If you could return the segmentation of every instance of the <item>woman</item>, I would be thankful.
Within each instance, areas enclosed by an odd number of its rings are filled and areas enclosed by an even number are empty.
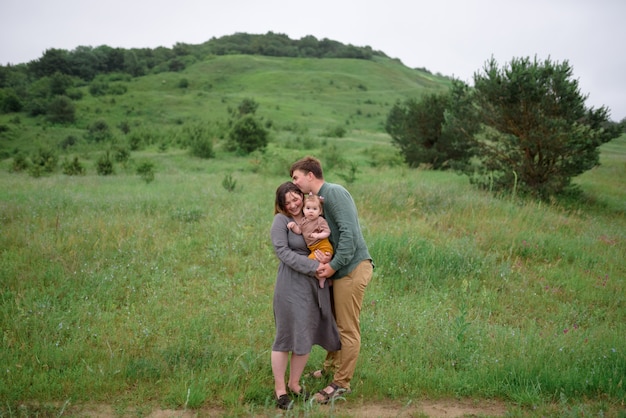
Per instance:
[[[271,353],[271,362],[275,385],[275,393],[277,406],[282,409],[290,409],[293,403],[288,393],[305,399],[309,396],[300,385],[300,380],[313,345],[319,345],[329,352],[340,349],[339,333],[331,309],[331,299],[328,286],[320,288],[315,274],[321,263],[330,261],[328,256],[323,260],[308,258],[309,251],[302,235],[291,232],[287,225],[292,221],[300,221],[302,217],[303,194],[291,181],[277,187],[275,201],[275,214],[271,229],[271,238],[279,263],[273,301],[276,334]],[[290,357],[291,361],[288,384],[285,383],[285,376]]]

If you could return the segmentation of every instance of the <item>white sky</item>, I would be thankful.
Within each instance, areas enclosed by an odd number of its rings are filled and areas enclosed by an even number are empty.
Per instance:
[[[626,55],[623,48],[626,41],[626,0],[434,0],[319,0],[315,1],[255,0],[0,0],[0,64],[19,64],[40,58],[45,50],[51,48],[72,50],[78,46],[136,48],[172,47],[176,43],[200,44],[212,38],[242,32],[253,34],[280,33],[296,39],[311,35],[357,46],[369,46],[401,61],[409,67],[424,67],[432,72],[456,77],[471,84],[473,75],[493,56],[501,66],[515,58],[528,57],[570,63],[582,93],[588,95],[587,106],[597,108],[603,105],[611,109],[611,118],[617,122],[626,117]]]

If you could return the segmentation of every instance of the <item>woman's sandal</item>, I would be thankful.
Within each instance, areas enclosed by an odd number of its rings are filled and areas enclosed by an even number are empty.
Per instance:
[[[291,409],[293,405],[293,401],[291,399],[287,394],[284,394],[279,396],[276,400],[276,404],[278,408],[285,410],[289,410]]]
[[[332,388],[332,392],[328,393],[323,390],[318,391],[315,397],[315,401],[322,404],[327,404],[332,400],[337,398],[343,395],[343,394],[347,394],[351,392],[351,390],[340,387],[335,383],[331,382],[329,386]]]

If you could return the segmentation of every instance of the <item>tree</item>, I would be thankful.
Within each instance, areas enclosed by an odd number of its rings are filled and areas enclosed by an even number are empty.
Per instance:
[[[96,163],[96,170],[98,175],[105,176],[114,174],[113,162],[111,159],[109,151],[106,151],[105,154],[101,155],[98,159]]]
[[[11,88],[7,89],[0,89],[0,113],[7,113],[18,112],[22,110],[23,104],[15,90]]]
[[[82,80],[89,81],[93,79],[99,72],[104,71],[104,67],[101,63],[97,54],[95,53],[93,48],[89,46],[79,46],[69,53],[67,59],[70,70],[69,69],[71,75],[81,78]]]
[[[246,115],[254,115],[259,105],[254,99],[244,98],[235,109],[231,108],[228,109],[232,119],[235,120],[241,118]]]
[[[263,151],[267,146],[269,132],[263,127],[261,123],[254,115],[259,105],[254,99],[243,99],[235,109],[231,108],[228,109],[230,116],[229,124],[230,128],[229,136],[229,140],[226,146],[227,150],[232,151],[236,151],[247,154],[257,150]]]
[[[32,155],[31,159],[32,163],[29,167],[30,174],[34,177],[39,177],[44,174],[48,174],[53,172],[56,170],[58,163],[58,157],[54,151],[49,148],[40,148]]]
[[[50,122],[55,123],[59,123],[63,124],[68,123],[73,123],[75,120],[75,116],[76,110],[74,104],[68,97],[64,96],[58,96],[50,102],[48,109],[47,116]]]
[[[86,171],[76,155],[72,161],[66,160],[62,163],[63,173],[66,175],[72,176],[73,175],[84,175]]]
[[[95,121],[89,126],[88,131],[86,135],[87,139],[96,142],[103,142],[108,140],[112,138],[113,134],[107,122],[103,118]]]
[[[67,50],[57,49],[47,49],[41,58],[35,61],[30,62],[28,66],[29,71],[33,73],[38,78],[52,75],[57,72],[64,74],[71,74],[70,69],[69,56]]]
[[[124,52],[123,59],[123,71],[128,73],[135,77],[143,75],[147,72],[144,64],[140,62],[137,56],[133,50],[129,50]]]
[[[469,149],[463,141],[463,137],[451,130],[444,131],[445,112],[451,97],[445,93],[433,93],[422,98],[422,100],[408,99],[403,103],[398,102],[392,108],[387,118],[385,129],[392,138],[393,144],[398,147],[406,163],[411,167],[417,167],[424,163],[430,165],[435,169],[447,168],[451,162],[467,161],[470,156]]]
[[[147,184],[153,181],[155,177],[154,167],[154,163],[150,161],[143,161],[137,168],[137,173]]]
[[[229,134],[231,142],[229,149],[234,149],[245,154],[249,154],[256,150],[264,151],[268,143],[268,133],[258,121],[251,115],[246,115],[235,122]]]
[[[213,147],[213,140],[214,134],[208,125],[204,124],[192,124],[184,127],[184,134],[190,149],[190,154],[196,157],[207,159],[214,158],[215,154]]]
[[[97,56],[100,70],[107,73],[118,72],[124,72],[125,50],[118,48],[113,48],[106,45],[102,45],[94,48],[94,54]]]
[[[567,61],[554,64],[549,58],[543,62],[527,58],[515,59],[501,68],[493,58],[484,65],[483,72],[474,73],[474,87],[472,91],[461,82],[453,83],[452,94],[456,99],[450,110],[450,116],[445,129],[463,133],[476,155],[475,164],[463,166],[462,170],[476,184],[497,190],[514,189],[542,198],[561,193],[570,187],[572,178],[599,164],[599,146],[617,136],[616,129],[609,128],[607,108],[586,109],[584,105],[586,97],[580,93],[577,81],[572,78],[572,68]],[[463,130],[463,124],[470,126],[480,126],[478,133]]]
[[[73,86],[74,83],[72,77],[68,75],[59,72],[55,72],[50,78],[49,83],[50,94],[53,96],[66,95],[69,88]]]

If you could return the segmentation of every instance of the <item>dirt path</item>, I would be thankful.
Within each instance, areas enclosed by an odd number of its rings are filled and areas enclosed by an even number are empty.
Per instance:
[[[468,400],[442,400],[432,401],[426,400],[403,405],[399,403],[388,402],[384,403],[379,402],[363,404],[337,403],[332,411],[333,416],[343,417],[352,416],[362,418],[380,418],[424,416],[434,418],[450,418],[470,416],[491,417],[497,417],[504,416],[506,412],[506,404],[497,401],[485,400],[478,401]],[[218,409],[182,410],[167,410],[157,409],[147,415],[148,418],[188,418],[219,417],[224,415],[224,411]],[[77,417],[110,418],[120,418],[119,411],[108,405],[84,405],[68,407],[68,414]],[[258,417],[269,416],[278,416],[280,411],[273,409]],[[319,412],[324,413],[324,407],[331,414],[331,406],[320,406]],[[127,416],[139,416],[129,410]]]

